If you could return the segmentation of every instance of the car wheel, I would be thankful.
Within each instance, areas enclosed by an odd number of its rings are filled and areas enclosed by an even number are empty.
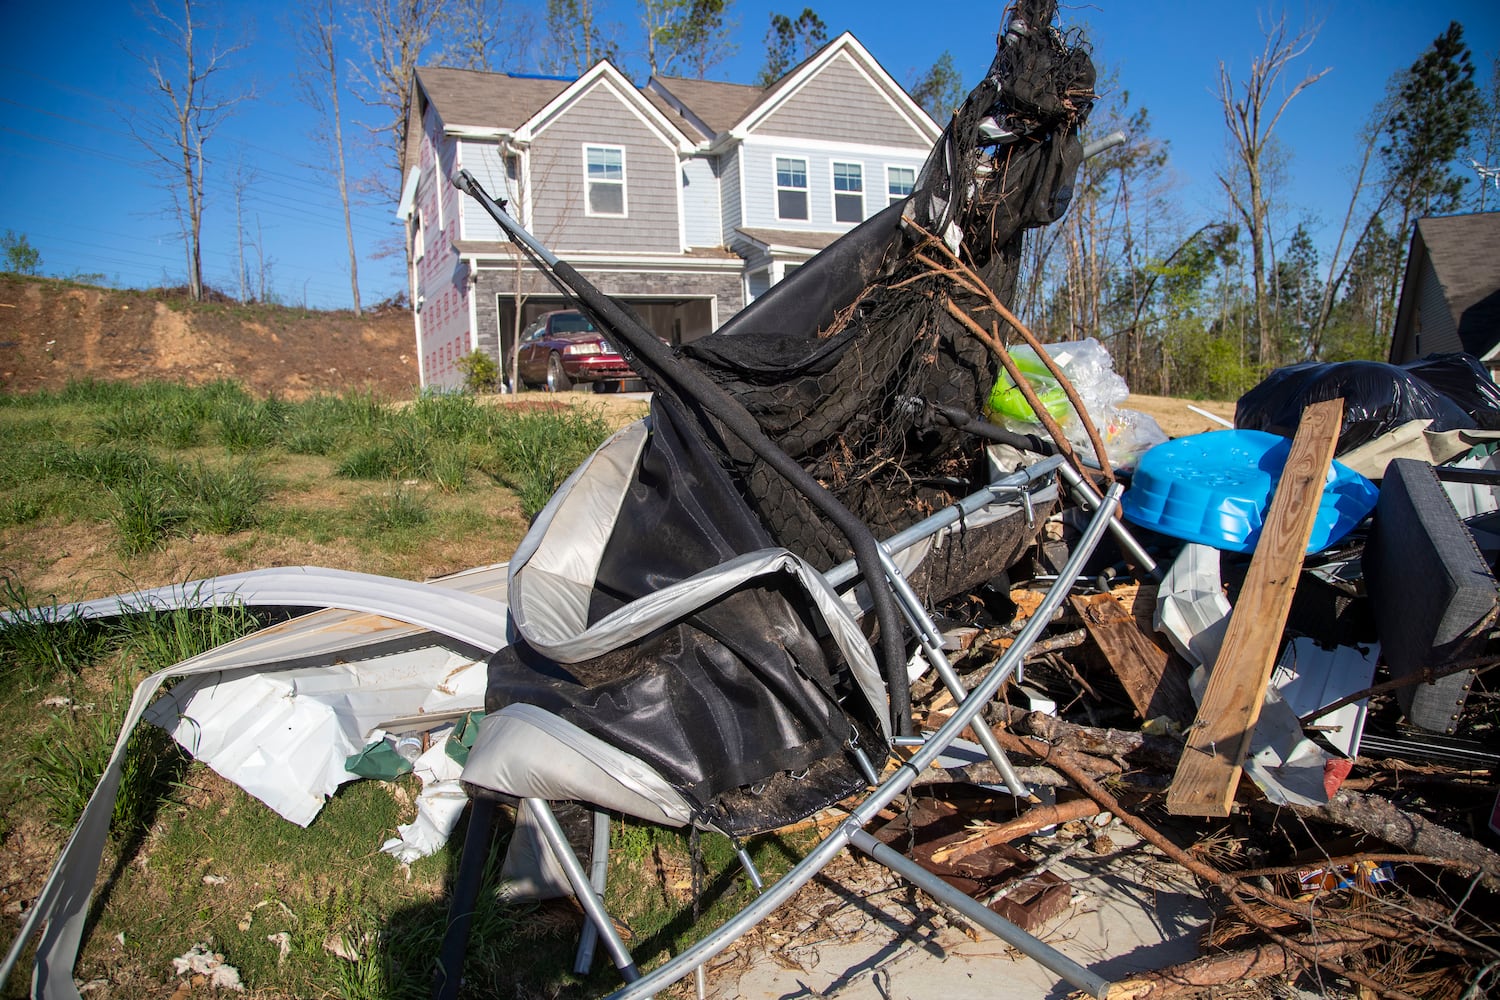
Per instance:
[[[549,356],[547,372],[547,387],[554,392],[566,392],[572,388],[572,382],[567,375],[562,364],[561,357],[556,351]]]

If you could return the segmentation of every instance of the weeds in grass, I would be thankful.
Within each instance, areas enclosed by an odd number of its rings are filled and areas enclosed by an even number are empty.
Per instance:
[[[419,527],[427,523],[431,517],[430,508],[426,498],[416,493],[398,488],[388,493],[363,498],[359,506],[362,517],[370,527],[383,532],[399,531]]]
[[[122,655],[143,672],[153,672],[171,666],[248,634],[260,627],[261,621],[251,610],[239,605],[228,605],[223,607],[174,610],[151,608],[122,618],[117,628]]]
[[[60,614],[55,600],[42,601],[11,576],[0,576],[0,674],[8,682],[18,681],[27,688],[37,685],[62,670],[74,673],[97,660],[110,645],[110,637],[103,628],[80,617]]]
[[[129,684],[117,685],[102,706],[67,706],[34,741],[25,781],[34,795],[44,803],[49,818],[62,830],[74,827],[108,766],[132,694]],[[111,829],[117,834],[135,833],[145,827],[168,780],[181,763],[181,756],[170,737],[161,729],[144,724],[131,735],[122,758],[120,780],[111,818]]]
[[[571,410],[563,412],[534,412],[514,414],[491,435],[489,458],[482,466],[488,474],[516,491],[526,518],[535,517],[572,470],[607,437],[608,427],[600,413]]]
[[[270,482],[255,465],[243,462],[226,469],[213,468],[201,463],[192,468],[182,467],[177,470],[175,486],[190,508],[189,520],[194,527],[213,534],[226,535],[255,526],[259,520],[259,508],[270,492]]]
[[[285,403],[272,397],[262,401],[236,400],[217,408],[218,433],[221,442],[231,453],[266,449],[278,443],[285,428],[291,408]]]
[[[138,555],[157,546],[187,523],[189,514],[165,478],[158,475],[148,475],[108,490],[113,502],[108,517],[115,531],[118,545],[126,555]]]

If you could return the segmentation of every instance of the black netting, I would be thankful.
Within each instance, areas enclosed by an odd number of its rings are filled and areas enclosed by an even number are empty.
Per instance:
[[[1049,27],[1055,4],[1039,1],[1020,4],[988,74],[960,108],[934,150],[909,201],[879,215],[789,277],[713,335],[684,347],[679,360],[697,366],[745,407],[774,442],[806,468],[880,538],[971,491],[984,476],[982,446],[958,432],[933,427],[926,406],[935,403],[981,412],[1000,369],[995,353],[949,313],[950,300],[987,329],[997,320],[984,298],[960,287],[943,252],[922,234],[942,237],[1005,304],[1015,290],[1023,231],[1057,220],[1067,206],[1082,152],[1077,134],[1093,103],[1094,72],[1087,50]],[[728,430],[709,421],[719,432],[715,448],[776,540],[825,569],[851,556],[848,542],[803,494]]]

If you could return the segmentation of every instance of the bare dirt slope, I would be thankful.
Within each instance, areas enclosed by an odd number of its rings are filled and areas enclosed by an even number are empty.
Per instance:
[[[62,388],[70,379],[91,378],[114,381],[169,380],[196,384],[233,378],[258,395],[276,393],[290,398],[367,387],[394,400],[411,396],[418,382],[411,316],[405,309],[368,310],[361,319],[346,311],[319,311],[277,306],[243,306],[233,303],[189,303],[184,296],[74,285],[53,280],[4,275],[0,277],[0,391],[21,392]]]

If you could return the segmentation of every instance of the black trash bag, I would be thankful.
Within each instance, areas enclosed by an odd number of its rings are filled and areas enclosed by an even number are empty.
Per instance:
[[[1238,400],[1235,417],[1236,428],[1266,431],[1290,438],[1294,436],[1302,411],[1312,403],[1342,397],[1344,401],[1344,420],[1335,454],[1344,454],[1412,420],[1431,419],[1430,430],[1500,429],[1500,391],[1476,359],[1466,354],[1435,355],[1401,366],[1371,361],[1298,364],[1278,369]]]

